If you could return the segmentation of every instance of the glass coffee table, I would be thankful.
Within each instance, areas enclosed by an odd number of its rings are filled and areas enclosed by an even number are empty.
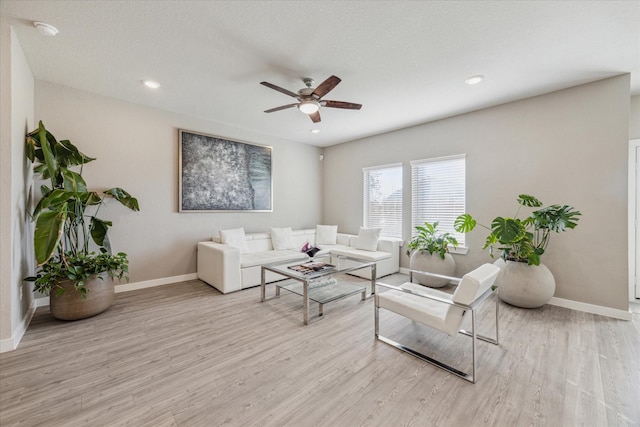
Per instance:
[[[366,286],[340,280],[336,275],[365,268],[371,268],[371,294],[375,293],[376,263],[372,261],[365,261],[344,256],[328,255],[317,256],[304,262],[300,260],[281,262],[263,265],[261,269],[261,302],[266,301],[266,288],[265,273],[269,271],[284,276],[284,280],[275,283],[275,296],[268,299],[279,298],[281,289],[294,293],[303,297],[303,321],[306,326],[309,321],[309,300],[319,303],[319,312],[318,317],[322,317],[324,304],[343,298],[360,293],[362,301],[366,299]]]

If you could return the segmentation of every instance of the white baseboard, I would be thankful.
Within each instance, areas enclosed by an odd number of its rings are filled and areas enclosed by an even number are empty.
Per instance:
[[[189,274],[162,278],[145,281],[129,283],[122,285],[115,285],[115,293],[125,292],[147,288],[159,286],[197,279],[197,273],[191,273]],[[35,299],[36,307],[49,306],[49,298],[46,297]]]
[[[194,280],[198,278],[196,273],[191,273],[182,275],[150,280],[138,282],[124,284],[115,286],[115,293],[125,292],[147,288],[164,285],[171,284],[184,281]]]
[[[34,300],[27,312],[18,326],[15,331],[13,331],[11,338],[0,340],[0,353],[15,350],[23,337],[37,307],[35,300]]]
[[[619,319],[628,321],[632,320],[632,312],[608,307],[585,303],[561,298],[553,297],[548,303],[548,304],[575,310]],[[400,268],[400,273],[409,275],[409,268]]]
[[[571,309],[599,315],[630,321],[632,320],[632,315],[631,311],[626,311],[618,309],[575,301],[556,297],[552,297],[548,304]]]

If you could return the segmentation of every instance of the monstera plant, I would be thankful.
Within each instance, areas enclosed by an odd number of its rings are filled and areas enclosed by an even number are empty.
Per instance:
[[[559,233],[576,227],[581,213],[568,205],[551,205],[544,208],[541,201],[532,195],[520,194],[517,200],[519,206],[513,217],[495,217],[489,226],[480,224],[469,214],[460,215],[453,224],[457,232],[469,232],[479,225],[489,231],[484,243],[483,250],[488,248],[493,258],[496,247],[500,252],[500,258],[498,262],[503,269],[495,282],[499,285],[499,295],[501,299],[513,305],[528,308],[539,307],[549,301],[555,292],[555,279],[547,267],[541,263],[541,258],[549,243],[552,232]],[[518,217],[521,207],[535,208],[530,214],[522,219]]]
[[[100,288],[100,283],[111,284],[111,302],[113,286],[112,278],[128,278],[128,260],[125,253],[112,254],[108,233],[112,222],[98,218],[98,214],[107,199],[115,200],[133,211],[139,211],[138,200],[121,188],[112,188],[101,192],[88,189],[82,174],[84,165],[95,160],[81,152],[68,140],[57,141],[40,120],[39,127],[26,136],[27,157],[34,165],[34,173],[46,182],[40,187],[42,196],[32,215],[35,222],[34,247],[37,268],[36,275],[25,279],[35,283],[34,291],[49,294],[52,314],[54,310],[54,298],[66,293],[78,294],[64,297],[71,298],[78,296],[82,299],[88,299],[90,282]]]
[[[517,200],[519,205],[514,217],[495,217],[490,227],[479,224],[490,232],[485,241],[483,249],[489,248],[492,258],[497,245],[503,259],[520,262],[526,262],[530,265],[539,265],[541,256],[545,251],[550,239],[551,232],[559,233],[576,227],[581,213],[568,205],[552,205],[534,211],[528,216],[522,219],[518,218],[521,207],[539,208],[543,205],[536,197],[524,194],[520,194]],[[458,217],[453,225],[456,231],[465,233],[474,229],[477,223],[475,219],[469,214],[463,214]]]

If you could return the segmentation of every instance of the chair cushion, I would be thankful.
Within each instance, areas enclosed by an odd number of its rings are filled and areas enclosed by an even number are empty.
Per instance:
[[[487,263],[464,275],[453,295],[453,301],[460,304],[469,305],[478,297],[488,290],[494,283],[496,278],[500,271],[500,267]]]
[[[456,335],[462,322],[465,310],[445,303],[414,295],[394,290],[379,293],[379,306],[409,318],[415,321],[434,328],[451,336]],[[452,295],[444,292],[417,284],[409,282],[400,286],[401,288],[410,290],[415,293],[438,297],[450,301],[452,300]]]
[[[395,290],[389,290],[377,294],[379,307],[386,309],[415,321],[452,335],[457,334],[457,329],[450,333],[446,321],[448,312],[451,306],[443,303],[418,296]],[[411,283],[400,286],[403,287]]]

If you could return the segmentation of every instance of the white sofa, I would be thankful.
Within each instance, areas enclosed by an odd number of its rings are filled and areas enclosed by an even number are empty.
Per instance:
[[[270,233],[250,233],[245,235],[246,247],[243,251],[236,247],[222,243],[221,237],[215,237],[210,241],[199,242],[197,246],[197,273],[199,278],[223,293],[227,293],[259,285],[261,281],[261,265],[286,260],[307,260],[308,256],[300,251],[305,243],[315,244],[316,229],[291,230],[292,239],[296,249],[274,250]],[[348,256],[367,261],[376,261],[377,276],[382,277],[399,271],[399,256],[400,240],[382,237],[378,238],[377,251],[356,249],[358,236],[349,234],[337,233],[336,244],[319,244],[320,254],[328,253]],[[348,273],[361,277],[370,279],[371,269],[367,268]],[[284,279],[284,277],[267,271],[266,282],[271,282]]]

